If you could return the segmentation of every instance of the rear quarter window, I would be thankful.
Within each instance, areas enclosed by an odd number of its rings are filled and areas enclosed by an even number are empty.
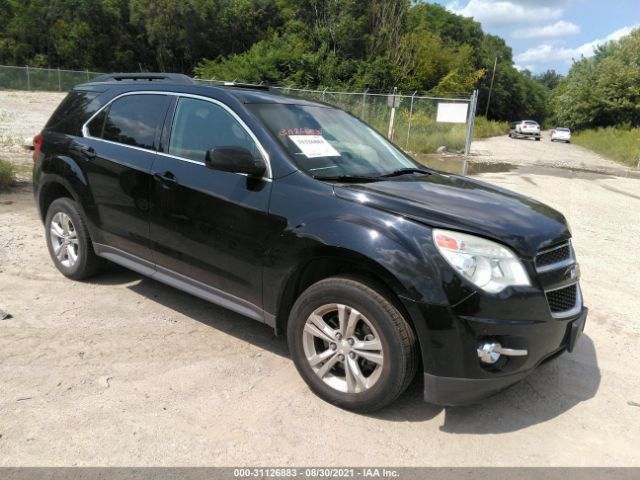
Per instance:
[[[96,112],[99,107],[99,102],[95,101],[99,93],[86,91],[71,91],[65,98],[55,111],[47,123],[44,129],[59,133],[77,136],[81,136],[82,125]]]

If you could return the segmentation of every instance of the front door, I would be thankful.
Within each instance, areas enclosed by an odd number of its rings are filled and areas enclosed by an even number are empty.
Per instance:
[[[180,97],[177,102],[164,152],[158,154],[152,168],[154,183],[151,193],[151,233],[153,253],[159,273],[175,277],[176,281],[192,283],[202,297],[202,287],[209,288],[213,295],[219,294],[218,303],[235,302],[245,307],[235,309],[255,318],[261,316],[262,298],[262,266],[268,228],[268,203],[271,186],[270,179],[255,180],[239,174],[218,171],[205,166],[205,152],[214,147],[231,146],[247,148],[256,155],[261,155],[256,143],[244,125],[223,105],[203,99]]]

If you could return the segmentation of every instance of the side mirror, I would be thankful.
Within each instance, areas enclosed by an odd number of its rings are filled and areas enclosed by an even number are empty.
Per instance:
[[[217,170],[234,173],[239,173],[246,174],[253,177],[262,177],[266,171],[266,165],[261,158],[256,158],[248,149],[241,147],[227,146],[213,148],[207,151],[205,158],[205,163],[207,167]]]

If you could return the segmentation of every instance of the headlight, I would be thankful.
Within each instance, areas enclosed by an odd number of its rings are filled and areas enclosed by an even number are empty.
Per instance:
[[[511,250],[497,243],[475,236],[447,230],[433,229],[433,240],[438,250],[448,263],[465,278],[481,289],[490,293],[497,293],[509,286],[529,286],[530,282],[527,274],[521,262]]]

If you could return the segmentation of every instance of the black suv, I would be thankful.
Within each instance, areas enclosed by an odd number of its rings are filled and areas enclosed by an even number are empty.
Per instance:
[[[34,141],[34,193],[45,227],[49,251],[57,268],[67,277],[80,280],[96,273],[106,259],[266,324],[279,333],[286,332],[293,362],[311,389],[323,399],[344,408],[368,412],[389,404],[405,390],[419,368],[423,374],[425,401],[449,406],[472,402],[522,379],[543,361],[573,347],[586,321],[570,232],[562,214],[532,199],[470,178],[439,172],[421,165],[360,120],[337,108],[256,89],[201,86],[180,75],[133,74],[103,76],[72,90]]]

